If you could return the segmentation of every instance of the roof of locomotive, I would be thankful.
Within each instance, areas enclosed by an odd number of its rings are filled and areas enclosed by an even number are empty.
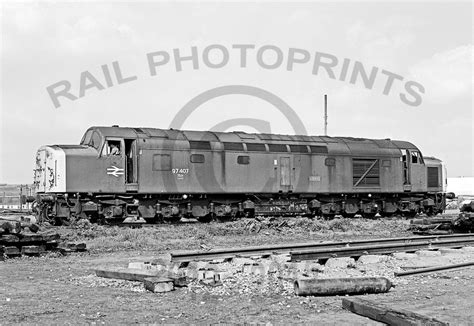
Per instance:
[[[111,127],[98,127],[90,127],[88,130],[93,129],[104,137],[141,138],[163,140],[204,141],[215,142],[261,143],[276,144],[301,145],[327,145],[330,154],[351,154],[358,155],[362,153],[371,154],[382,154],[399,156],[401,149],[412,149],[419,150],[416,146],[409,142],[386,139],[374,139],[341,137],[294,135],[268,134],[264,133],[248,133],[240,131],[227,132],[199,131],[168,129],[122,127],[115,126]]]

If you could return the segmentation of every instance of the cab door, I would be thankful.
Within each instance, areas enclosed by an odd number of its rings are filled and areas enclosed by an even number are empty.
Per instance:
[[[124,139],[124,153],[125,181],[126,192],[138,192],[138,166],[137,143],[137,139]]]
[[[100,183],[100,191],[107,192],[123,192],[125,189],[125,182],[126,178],[125,171],[125,157],[124,150],[125,146],[123,138],[111,137],[107,137],[103,146],[98,159],[101,167],[100,170],[106,171],[105,172],[106,177],[104,181]]]
[[[401,158],[402,168],[402,178],[403,190],[406,191],[411,191],[412,188],[411,183],[411,165],[410,154],[408,150],[406,149],[401,149],[402,154]]]
[[[421,153],[417,150],[409,150],[410,172],[411,191],[415,192],[422,191],[426,191],[427,187],[427,182],[426,169]]]

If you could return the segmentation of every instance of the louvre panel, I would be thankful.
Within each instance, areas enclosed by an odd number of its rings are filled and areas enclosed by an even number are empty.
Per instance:
[[[256,143],[247,143],[247,151],[259,151],[266,152],[266,148],[264,144]]]
[[[438,172],[439,174],[438,167],[428,167],[427,170],[427,176],[428,180],[427,181],[428,187],[438,187],[439,185],[439,177]]]
[[[225,150],[242,151],[244,150],[243,145],[242,143],[228,142],[224,142],[224,148]]]
[[[375,161],[375,165],[372,168],[357,186],[378,186],[380,183],[380,171],[379,164],[378,160],[364,159],[353,159],[353,185],[355,185],[359,180],[374,163]]]
[[[190,145],[190,148],[193,149],[207,150],[211,150],[211,147],[210,142],[206,141],[189,141]]]
[[[308,149],[306,145],[290,145],[290,150],[291,152],[304,153],[308,153]]]
[[[269,151],[274,152],[288,152],[286,145],[282,144],[268,144],[269,148]]]
[[[311,152],[312,153],[327,154],[328,152],[328,150],[326,146],[310,146]]]

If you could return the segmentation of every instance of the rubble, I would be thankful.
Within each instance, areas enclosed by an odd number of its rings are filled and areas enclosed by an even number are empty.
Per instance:
[[[355,266],[355,262],[354,258],[346,257],[341,257],[337,258],[332,258],[328,259],[325,265],[326,267],[331,268],[346,268],[350,266]]]
[[[474,212],[474,200],[465,200],[461,202],[459,206],[460,212]]]
[[[174,287],[173,280],[168,278],[154,277],[150,278],[145,278],[143,282],[144,284],[145,289],[152,292],[157,293],[169,292],[174,290]]]
[[[269,295],[294,296],[294,280],[315,279],[319,280],[330,279],[341,279],[349,278],[354,281],[358,278],[384,278],[391,282],[403,283],[407,281],[397,280],[394,273],[406,270],[414,270],[421,267],[430,267],[458,263],[465,263],[466,259],[474,259],[474,247],[466,247],[462,249],[437,251],[435,256],[431,254],[395,253],[391,255],[369,255],[361,256],[357,262],[352,258],[346,257],[328,259],[324,265],[316,261],[288,262],[288,255],[273,255],[269,257],[256,259],[237,257],[229,261],[215,262],[205,262],[199,261],[191,262],[186,266],[171,263],[168,255],[146,262],[131,262],[127,268],[117,268],[121,270],[128,270],[133,267],[133,272],[143,274],[140,277],[142,289],[158,293],[172,291],[170,284],[158,285],[160,283],[172,282],[174,291],[181,286],[190,294],[208,294],[222,296],[247,295]],[[144,285],[146,278],[152,278],[155,285]],[[101,284],[97,277],[89,280],[95,284]],[[123,283],[109,283],[102,281],[113,286]],[[131,287],[134,292],[138,285]]]
[[[374,264],[382,262],[387,260],[388,258],[388,256],[380,255],[364,255],[360,257],[359,258],[357,261],[358,264]]]

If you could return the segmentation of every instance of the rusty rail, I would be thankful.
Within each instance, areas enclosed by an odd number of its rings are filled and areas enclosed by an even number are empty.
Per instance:
[[[471,239],[448,239],[436,241],[416,241],[408,243],[400,243],[378,244],[370,246],[358,246],[346,248],[334,248],[313,250],[297,252],[291,252],[291,261],[295,261],[327,259],[335,257],[359,257],[368,254],[390,254],[396,252],[413,252],[418,250],[427,249],[432,250],[442,248],[460,248],[464,246],[474,245],[474,235],[469,237]]]
[[[434,272],[451,269],[473,266],[474,266],[474,261],[469,262],[451,265],[439,266],[424,268],[419,268],[411,271],[399,272],[395,272],[394,275],[398,277],[411,275],[425,273]]]
[[[324,259],[336,256],[340,257],[349,255],[358,256],[363,254],[368,250],[374,253],[376,248],[380,249],[379,253],[389,253],[398,251],[417,250],[437,246],[447,247],[450,242],[452,247],[469,244],[474,245],[474,235],[459,234],[457,235],[438,235],[375,239],[333,242],[303,243],[236,248],[229,248],[200,251],[172,252],[171,257],[172,261],[179,262],[202,261],[220,259],[229,259],[234,257],[263,256],[268,256],[274,254],[291,254],[293,260],[301,260],[310,259],[311,255],[321,257],[316,259]]]

